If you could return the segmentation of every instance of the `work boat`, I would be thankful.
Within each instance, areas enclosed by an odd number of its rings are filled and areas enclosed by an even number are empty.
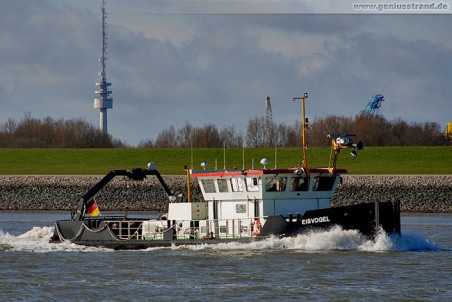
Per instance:
[[[308,94],[299,98],[302,102],[303,160],[301,166],[285,169],[267,168],[269,163],[266,158],[261,161],[262,167],[258,169],[228,170],[206,170],[205,162],[201,170],[186,169],[187,177],[187,193],[183,199],[179,199],[169,188],[153,163],[148,164],[148,168],[137,168],[130,170],[113,170],[81,197],[77,209],[72,215],[70,220],[61,220],[56,222],[54,232],[50,242],[61,242],[66,241],[89,246],[101,246],[114,249],[142,249],[153,247],[179,245],[212,244],[223,242],[249,242],[266,239],[272,236],[279,237],[294,236],[307,232],[319,230],[327,230],[335,226],[347,229],[357,230],[371,239],[380,232],[400,234],[400,202],[384,202],[378,201],[340,207],[330,207],[330,202],[346,170],[336,168],[338,156],[341,150],[351,148],[353,157],[357,155],[356,151],[364,148],[361,142],[353,143],[353,134],[330,134],[331,150],[328,168],[309,168],[307,158],[307,144],[305,138],[307,126],[304,109]],[[99,216],[94,195],[116,176],[124,176],[130,180],[142,181],[148,176],[156,176],[168,197],[165,214],[156,219],[132,218],[128,215],[118,216]],[[197,180],[204,200],[192,200],[190,192],[191,178]]]

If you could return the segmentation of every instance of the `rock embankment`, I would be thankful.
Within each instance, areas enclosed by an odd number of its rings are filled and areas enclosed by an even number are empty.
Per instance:
[[[348,205],[363,202],[400,200],[402,212],[419,212],[452,213],[452,175],[422,176],[389,175],[385,176],[343,176],[343,183],[339,186],[336,194],[332,202],[332,206]],[[103,176],[0,176],[0,210],[72,210],[76,207],[78,200],[86,191],[100,180]],[[151,177],[143,182],[128,181],[122,178],[116,178],[96,195],[96,199],[101,211],[123,211],[127,208],[131,211],[163,211],[167,198],[156,178]],[[178,193],[186,192],[186,178],[182,176],[163,176],[167,184],[173,192]],[[191,194],[194,201],[202,198],[197,182],[192,182],[192,189]]]
[[[0,176],[0,210],[72,210],[76,208],[79,199],[93,186],[101,180],[103,176]],[[131,181],[121,177],[115,178],[98,193],[95,197],[101,211],[122,211],[127,208],[132,211],[161,211],[167,199],[166,194],[156,178],[151,176],[144,181]],[[185,176],[163,176],[164,180],[173,192],[186,192],[186,180]],[[198,189],[197,183],[194,192]]]
[[[364,176],[350,176],[343,176],[343,184],[339,186],[331,206],[347,205],[361,202],[384,201],[401,201],[401,212],[438,213],[452,213],[452,175],[386,175]]]

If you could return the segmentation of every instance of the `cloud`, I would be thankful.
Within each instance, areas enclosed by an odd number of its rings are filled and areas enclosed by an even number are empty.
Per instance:
[[[108,111],[109,131],[114,137],[132,144],[151,138],[172,125],[178,129],[187,121],[197,127],[211,122],[220,128],[230,125],[245,132],[249,118],[265,114],[265,96],[271,96],[274,122],[292,124],[299,116],[299,105],[292,102],[290,97],[309,93],[308,113],[311,118],[330,114],[354,115],[363,109],[373,94],[382,93],[387,98],[380,111],[390,119],[400,117],[408,121],[437,121],[444,125],[450,118],[450,67],[452,42],[448,35],[437,35],[446,27],[451,28],[451,18],[432,19],[436,16],[421,16],[426,28],[419,30],[418,17],[331,15],[223,15],[171,14],[167,15],[137,14],[136,10],[146,12],[151,8],[148,1],[130,4],[120,1],[109,1],[107,78],[112,83],[113,109]],[[21,118],[26,111],[37,117],[71,118],[82,117],[94,124],[98,123],[99,113],[92,107],[101,53],[100,26],[100,4],[89,1],[74,2],[32,1],[4,1],[0,15],[0,100],[0,122],[10,118]],[[418,36],[410,27],[419,31]]]
[[[431,121],[443,121],[443,125],[447,118],[446,113],[442,114],[438,109],[447,110],[448,97],[452,92],[451,87],[448,83],[448,70],[445,65],[452,57],[452,50],[439,44],[424,40],[410,41],[392,34],[380,35],[373,33],[361,33],[348,38],[333,50],[332,55],[334,59],[330,70],[340,71],[341,78],[346,79],[342,84],[346,91],[354,88],[359,94],[363,91],[371,91],[386,94],[387,102],[383,105],[383,109],[390,108],[395,104],[399,110],[385,110],[389,118],[401,117],[406,120]],[[352,87],[356,83],[360,87]]]
[[[91,46],[96,39],[94,35],[90,35],[88,29],[100,24],[92,14],[67,9],[63,6],[54,6],[50,3],[45,1],[4,1],[0,15],[0,60],[2,68],[0,75],[0,82],[4,88],[0,95],[0,100],[2,107],[1,120],[11,117],[21,116],[25,112],[30,112],[40,117],[48,115],[57,116],[77,117],[78,112],[65,111],[65,107],[72,107],[68,100],[84,98],[79,89],[83,85],[92,85],[95,75],[89,82],[90,64],[90,56],[97,47]]]

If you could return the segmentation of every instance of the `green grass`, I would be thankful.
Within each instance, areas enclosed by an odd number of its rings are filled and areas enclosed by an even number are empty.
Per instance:
[[[165,175],[184,174],[183,165],[190,167],[193,158],[193,169],[201,169],[200,165],[201,161],[208,161],[207,169],[214,169],[216,161],[218,169],[223,169],[224,163],[223,149],[193,149],[193,154],[190,149],[179,148],[169,149],[129,149],[0,149],[0,175],[102,175],[113,169],[130,169],[136,167],[145,167],[148,162],[153,161],[157,163],[158,170]],[[452,174],[452,146],[443,146],[441,147],[369,147],[362,150],[357,158],[350,157],[348,150],[343,150],[340,155],[338,163],[338,168],[346,168],[350,174]],[[266,156],[270,161],[268,168],[275,168],[275,148],[262,148],[260,149],[245,149],[245,168],[250,168],[254,158],[254,167],[260,168],[260,159]],[[301,163],[301,148],[282,148],[277,150],[277,168],[293,167]],[[308,161],[309,167],[326,167],[328,163],[330,148],[309,148],[308,153]],[[226,149],[226,169],[242,169],[243,163],[243,149]]]

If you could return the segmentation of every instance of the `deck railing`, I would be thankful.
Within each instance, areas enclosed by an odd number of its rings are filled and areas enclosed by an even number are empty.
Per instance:
[[[175,222],[166,220],[124,220],[120,221],[116,220],[109,221],[105,221],[114,235],[121,240],[162,240],[167,239],[178,240],[201,239],[233,239],[248,238],[253,236],[257,236],[262,228],[261,219],[255,218],[244,218],[242,219],[226,219],[193,221],[185,220],[179,220]]]

